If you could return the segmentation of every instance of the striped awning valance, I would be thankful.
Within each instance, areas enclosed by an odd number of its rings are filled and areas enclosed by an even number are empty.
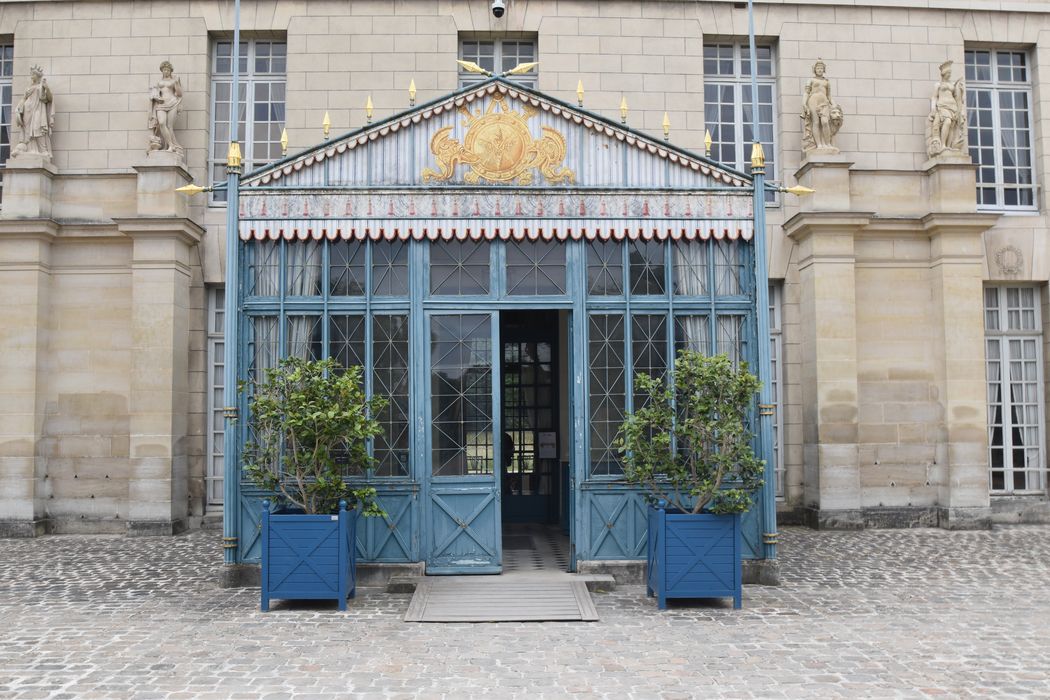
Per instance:
[[[749,219],[704,220],[645,219],[562,220],[480,219],[458,220],[354,219],[276,219],[272,220],[241,220],[240,225],[240,238],[245,241],[283,240],[433,240],[612,240],[682,240],[707,239],[752,240],[753,222]]]

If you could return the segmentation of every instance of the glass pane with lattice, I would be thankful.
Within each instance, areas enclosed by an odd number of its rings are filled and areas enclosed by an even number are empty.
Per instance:
[[[320,243],[315,241],[293,242],[286,244],[285,262],[286,270],[286,296],[316,296],[321,294],[322,270],[322,247]]]
[[[708,253],[710,244],[706,241],[680,241],[675,243],[672,250],[673,262],[673,289],[675,295],[684,296],[706,296],[708,292]]]
[[[626,394],[624,317],[620,315],[591,315],[588,319],[588,325],[590,474],[597,476],[619,475],[623,471],[614,442],[616,435],[625,417]]]
[[[485,295],[489,292],[490,270],[490,244],[482,242],[465,241],[435,243],[430,246],[430,294],[441,295]]]
[[[680,315],[675,317],[675,352],[686,349],[702,353],[706,355],[711,354],[709,317],[705,315]]]
[[[662,380],[665,376],[668,366],[668,350],[667,319],[666,315],[634,314],[632,318],[632,342],[633,376],[643,373]],[[633,406],[635,411],[648,403],[648,396],[635,388],[633,394]]]
[[[366,244],[358,241],[334,241],[329,244],[329,292],[331,296],[364,296],[366,284],[365,265],[365,258]]]
[[[729,241],[719,241],[714,243],[713,250],[715,265],[715,293],[720,296],[738,295],[742,294],[741,280],[742,248],[740,244]]]
[[[479,315],[434,315],[430,322],[431,370],[432,468],[434,476],[492,475],[494,464],[492,398],[492,349],[490,316]]]
[[[380,476],[401,476],[409,474],[409,324],[407,315],[376,315],[373,320],[373,367],[372,394],[387,399],[388,405],[376,416],[382,431],[374,440],[375,473]]]
[[[329,322],[329,356],[335,360],[341,369],[356,365],[365,366],[365,323],[363,315],[332,315]]]
[[[717,320],[717,341],[716,354],[726,354],[735,366],[744,358],[742,344],[743,316],[737,315],[718,315]]]
[[[372,243],[372,291],[375,296],[408,296],[408,244],[401,241],[378,241]]]
[[[665,291],[665,262],[664,257],[665,245],[657,241],[632,241],[628,243],[630,283],[630,295],[663,295]]]
[[[279,295],[280,251],[280,243],[275,241],[265,241],[251,244],[248,249],[248,254],[250,259],[246,295],[251,296],[273,297]]]
[[[323,347],[323,330],[321,316],[309,315],[288,315],[286,329],[286,356],[312,360],[322,359]]]
[[[508,295],[545,295],[565,293],[565,244],[553,242],[525,242],[508,242],[506,249],[507,281]]]
[[[588,294],[595,296],[622,296],[624,288],[623,279],[622,243],[613,241],[592,241],[588,243],[587,256]]]
[[[265,369],[276,367],[279,357],[279,321],[277,316],[250,316],[249,320],[248,367],[249,381],[261,382],[265,377]]]

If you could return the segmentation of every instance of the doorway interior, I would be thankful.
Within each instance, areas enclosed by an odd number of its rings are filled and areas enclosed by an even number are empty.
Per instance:
[[[500,475],[504,572],[569,571],[572,553],[569,540],[571,509],[570,461],[571,441],[567,440],[569,415],[568,356],[569,312],[556,310],[507,310],[500,312],[502,453]]]

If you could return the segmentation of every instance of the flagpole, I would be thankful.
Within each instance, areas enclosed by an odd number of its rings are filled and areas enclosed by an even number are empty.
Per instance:
[[[760,453],[765,462],[764,485],[762,490],[763,558],[775,560],[777,543],[775,471],[772,434],[775,408],[772,395],[771,344],[769,309],[768,243],[767,239],[766,210],[765,158],[759,131],[757,63],[753,0],[748,0],[748,32],[751,87],[752,169],[754,193],[754,224],[755,290],[758,340],[758,377],[762,383],[759,398],[758,432]]]
[[[227,199],[224,312],[224,370],[223,374],[224,426],[224,517],[223,521],[224,563],[229,565],[239,562],[239,454],[237,436],[238,394],[237,387],[238,369],[237,364],[239,343],[238,332],[239,295],[238,240],[239,179],[241,172],[241,154],[239,146],[239,125],[240,107],[239,92],[240,0],[234,0],[234,28],[232,54],[231,114],[230,141],[228,150],[226,195]]]

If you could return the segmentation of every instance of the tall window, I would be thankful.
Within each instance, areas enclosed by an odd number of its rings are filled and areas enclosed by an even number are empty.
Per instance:
[[[3,169],[10,154],[11,142],[13,53],[13,45],[9,43],[0,44],[0,201],[2,201],[3,188]]]
[[[769,284],[769,308],[771,351],[771,369],[770,386],[775,412],[772,423],[775,481],[775,494],[777,499],[785,499],[785,474],[783,441],[784,435],[783,361],[782,304],[783,282],[779,281]]]
[[[473,62],[495,74],[503,73],[522,63],[537,61],[536,41],[535,37],[520,39],[469,39],[460,41],[460,60]],[[486,76],[466,71],[460,67],[459,76],[459,88],[485,80]],[[511,77],[515,82],[534,89],[537,83],[537,74],[534,69],[532,72]]]
[[[985,288],[985,308],[989,446],[990,450],[990,488],[993,493],[1006,494],[1043,491],[1046,473],[1043,404],[1042,337],[1038,289],[1034,287],[1003,286]]]
[[[208,380],[206,445],[208,462],[206,472],[207,507],[220,506],[223,502],[224,450],[224,347],[223,341],[224,325],[224,289],[220,287],[208,288],[207,362]]]
[[[239,71],[238,130],[242,151],[244,173],[279,158],[281,154],[280,138],[285,122],[285,103],[287,48],[284,41],[250,39],[241,42],[239,53]],[[233,105],[232,96],[233,45],[231,40],[217,40],[213,46],[212,83],[212,123],[209,158],[212,182],[220,183],[226,180],[225,166],[231,131]],[[221,190],[213,193],[213,201],[223,203],[226,199],[225,192]]]
[[[705,124],[712,137],[711,155],[716,160],[744,172],[750,172],[750,155],[753,141],[752,94],[750,62],[750,52],[747,43],[721,43],[704,45],[704,76]],[[765,148],[767,177],[772,180],[777,179],[775,139],[775,65],[773,47],[756,45],[758,96],[758,119],[759,139]],[[773,199],[773,193],[766,193],[769,198]]]
[[[1031,124],[1032,116],[1032,97],[1029,58],[1026,52],[998,50],[966,50],[965,55],[965,74],[967,86],[968,138],[970,154],[979,167],[977,173],[977,202],[981,207],[1035,209],[1035,191]]]

